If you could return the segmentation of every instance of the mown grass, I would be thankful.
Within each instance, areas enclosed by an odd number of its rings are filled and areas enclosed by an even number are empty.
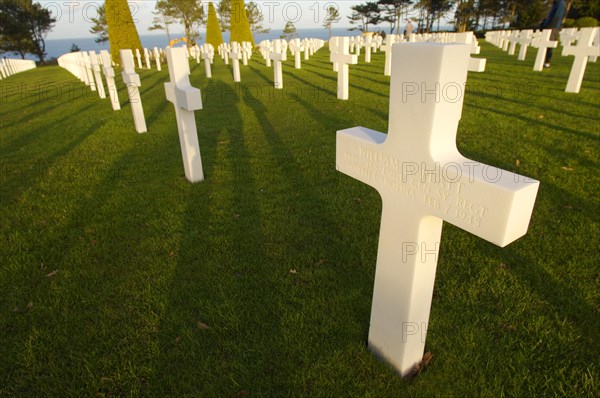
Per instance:
[[[350,101],[335,99],[336,75],[331,69],[325,48],[296,71],[291,60],[284,65],[284,91],[272,90],[272,72],[256,57],[242,71],[242,85],[233,85],[230,67],[216,59],[211,80],[205,80],[203,65],[192,64],[191,84],[202,89],[204,109],[196,113],[206,181],[191,185],[184,178],[173,108],[165,99],[163,84],[169,72],[142,71],[142,97],[149,133],[137,135],[123,86],[119,92],[124,108],[117,113],[64,70],[49,66],[0,81],[0,160],[2,167],[0,194],[0,396],[85,396],[310,397],[493,396],[593,396],[599,390],[599,193],[600,65],[590,63],[580,95],[563,93],[572,59],[555,56],[551,70],[532,72],[534,50],[523,63],[484,42],[482,56],[489,60],[486,73],[470,75],[457,146],[465,156],[542,181],[528,235],[502,249],[447,224],[444,229],[426,348],[434,354],[432,364],[413,381],[403,380],[372,356],[366,347],[381,205],[376,191],[335,171],[335,130],[361,125],[384,132],[387,128],[389,79],[383,76],[383,53],[374,54],[373,63],[351,66]]]

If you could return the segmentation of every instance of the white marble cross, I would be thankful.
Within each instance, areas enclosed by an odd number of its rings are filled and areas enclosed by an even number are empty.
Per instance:
[[[231,43],[231,50],[229,55],[232,61],[234,82],[241,82],[240,66],[239,62],[242,57],[241,49],[238,43],[235,41]]]
[[[391,76],[392,53],[393,44],[397,42],[397,36],[390,34],[388,34],[385,39],[385,44],[381,47],[385,52],[385,57],[384,76]]]
[[[82,54],[83,64],[85,68],[85,72],[87,77],[87,83],[91,90],[92,91],[96,91],[96,88],[92,69],[91,65],[91,61],[88,53],[84,51],[80,53]]]
[[[358,60],[358,56],[354,54],[349,53],[349,37],[338,37],[336,52],[331,52],[330,57],[330,61],[339,66],[338,67],[337,99],[347,100],[349,97],[349,64],[357,64]]]
[[[118,96],[118,93],[114,78],[115,74],[113,67],[112,68],[111,55],[105,50],[101,50],[100,54],[102,61],[103,66],[103,70],[106,80],[107,88],[111,102],[111,105],[114,111],[121,110],[120,103]]]
[[[165,84],[165,88],[167,100],[174,104],[178,129],[183,162],[186,178],[191,182],[196,182],[204,180],[201,156],[198,138],[194,111],[202,108],[202,102],[200,90],[191,86],[189,79],[190,70],[188,58],[186,55],[185,48],[167,48],[167,60],[171,82]]]
[[[287,50],[283,48],[283,44],[281,38],[276,40],[272,41],[272,49],[269,54],[269,58],[273,61],[274,69],[274,87],[277,89],[283,89],[282,64],[282,62],[287,60]]]
[[[329,43],[330,57],[332,56],[331,55],[338,52],[339,43],[341,39],[342,38],[338,36],[334,36],[330,38]],[[334,63],[333,64],[333,69],[334,73],[339,71],[339,66],[337,62],[329,61]]]
[[[380,193],[383,204],[369,335],[369,348],[404,376],[422,360],[431,305],[443,220],[502,247],[526,234],[537,193],[539,182],[467,159],[461,155],[456,147],[456,134],[461,115],[469,55],[469,46],[452,44],[412,43],[394,45],[390,94],[389,129],[387,135],[360,126],[337,132],[336,165],[338,170],[375,188]]]
[[[364,39],[365,54],[365,58],[364,58],[366,63],[370,63],[371,61],[371,56],[372,46],[373,42],[372,33],[367,33]]]
[[[469,30],[469,32],[454,33],[454,41],[457,43],[468,44],[471,52],[475,48],[475,52],[479,53],[479,48],[477,47],[473,47],[473,43],[474,43],[476,39],[473,32]],[[484,72],[486,66],[487,60],[482,58],[478,58],[470,57],[469,62],[468,71],[473,72]]]
[[[521,30],[519,34],[518,42],[520,46],[519,51],[518,58],[516,58],[520,61],[524,61],[526,58],[527,49],[528,47],[531,43],[532,42],[533,30],[529,29],[525,29],[527,30]]]
[[[588,57],[596,57],[600,56],[600,47],[596,44],[593,43],[599,29],[598,27],[580,28],[576,46],[571,45],[563,47],[562,56],[575,55],[565,92],[578,93],[580,90],[582,82],[588,62]]]
[[[161,65],[161,55],[158,48],[156,47],[154,47],[154,54],[157,70],[160,71],[162,70]]]
[[[94,73],[96,84],[98,94],[101,99],[106,98],[106,94],[104,88],[99,61],[97,55],[95,51],[89,51],[89,54],[91,66]]]
[[[312,55],[313,55],[311,43],[310,39],[306,38],[302,40],[302,50],[300,50],[304,52],[304,60],[307,61],[309,60],[309,56]]]
[[[144,48],[144,57],[147,69],[151,69],[150,55],[148,49],[146,48]]]
[[[295,38],[290,41],[289,46],[290,49],[294,55],[295,63],[295,69],[301,69],[301,63],[302,51],[306,51],[306,47],[304,46],[304,42],[299,39],[300,38]]]
[[[213,60],[214,56],[214,48],[211,43],[210,45],[209,43],[204,43],[200,49],[200,52],[204,61],[205,67],[205,73],[207,78],[212,78],[212,75],[211,64]]]
[[[519,30],[512,30],[510,35],[509,38],[510,43],[508,51],[509,56],[510,55],[514,55],[516,48],[517,43],[519,42],[520,32]]]
[[[542,71],[544,64],[547,51],[548,48],[556,48],[559,42],[555,41],[551,41],[550,38],[552,31],[551,29],[544,29],[541,33],[537,39],[533,40],[531,44],[533,48],[538,48],[538,49],[533,69],[535,71]]]
[[[577,40],[578,36],[578,28],[563,28],[559,33],[560,40],[560,44],[564,47],[572,45],[573,41]]]
[[[272,47],[270,40],[264,40],[259,44],[261,55],[262,55],[264,60],[265,60],[265,64],[267,67],[271,67],[271,60],[269,57],[269,55],[271,51],[271,45]]]
[[[145,133],[147,130],[139,89],[141,86],[140,76],[135,71],[135,67],[132,50],[128,49],[120,50],[121,63],[123,68],[122,73],[122,78],[127,87],[131,108],[137,133]]]
[[[139,49],[135,49],[135,55],[138,63],[138,67],[141,69],[143,68],[142,63],[140,51]]]

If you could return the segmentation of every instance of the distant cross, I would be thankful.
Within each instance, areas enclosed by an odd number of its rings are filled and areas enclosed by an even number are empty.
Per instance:
[[[142,69],[142,63],[140,51],[139,49],[135,49],[135,54],[137,59],[138,65],[139,68]]]
[[[225,65],[229,65],[229,52],[231,51],[231,47],[227,43],[223,43],[222,46],[223,58]]]
[[[204,180],[201,157],[194,111],[202,108],[202,103],[200,90],[191,86],[189,79],[190,72],[188,59],[184,48],[167,48],[167,60],[171,82],[165,84],[165,88],[167,100],[174,104],[178,129],[183,162],[186,178],[191,182],[196,182]]]
[[[278,39],[272,42],[273,47],[271,53],[270,51],[269,58],[273,61],[274,69],[274,87],[277,89],[283,89],[282,64],[282,62],[287,60],[287,50],[284,50],[282,40]]]
[[[107,84],[107,88],[111,102],[112,107],[114,111],[120,110],[121,109],[116,86],[114,78],[115,74],[114,70],[112,66],[111,55],[105,50],[100,51],[101,60],[102,58],[103,70]]]
[[[519,34],[518,42],[520,46],[519,51],[518,58],[516,58],[520,61],[524,61],[526,58],[527,49],[530,44],[531,44],[532,40],[533,30],[529,29],[525,29],[527,30],[521,30]]]
[[[295,58],[295,69],[301,69],[301,61],[302,51],[306,51],[306,47],[302,44],[305,43],[298,38],[294,38],[296,39],[291,40],[289,45],[290,49],[293,53]]]
[[[135,72],[135,68],[132,50],[129,49],[120,50],[120,55],[122,63],[122,78],[127,87],[130,102],[136,130],[139,133],[143,133],[147,131],[147,129],[139,89],[141,86],[140,76]]]
[[[309,56],[312,55],[313,55],[311,43],[310,39],[306,38],[302,40],[301,50],[299,51],[303,51],[304,55],[304,60],[307,61],[309,60]]]
[[[96,91],[96,88],[92,69],[91,65],[91,61],[88,53],[84,51],[84,52],[80,53],[82,54],[85,70],[87,77],[87,83],[91,90],[92,91]]]
[[[271,51],[271,47],[272,45],[270,41],[271,40],[265,40],[260,43],[260,45],[261,53],[265,61],[265,65],[268,67],[271,67],[271,60],[269,56]]]
[[[161,65],[161,55],[158,48],[156,47],[154,47],[154,54],[157,70],[160,71],[162,70]]]
[[[390,34],[385,37],[385,44],[381,47],[385,52],[385,57],[384,76],[391,76],[392,54],[392,50],[393,44],[397,42],[397,36]]]
[[[516,46],[519,40],[520,35],[520,31],[518,30],[512,30],[509,39],[510,41],[510,45],[508,50],[508,54],[510,55],[514,55],[516,48]]]
[[[555,41],[551,41],[550,38],[552,31],[551,29],[544,29],[536,40],[533,40],[531,45],[538,49],[533,69],[535,71],[542,71],[548,47],[549,48],[556,48],[559,42]]]
[[[249,56],[248,51],[248,44],[251,44],[248,42],[242,42],[241,45],[242,62],[244,66],[247,66],[248,64],[248,60]]]
[[[144,57],[147,69],[151,69],[150,55],[148,49],[146,48],[144,48]]]
[[[349,68],[348,64],[357,64],[359,56],[349,53],[349,37],[339,37],[338,39],[336,51],[330,54],[330,61],[339,66],[338,67],[337,99],[347,100],[349,97]]]
[[[370,64],[371,60],[371,55],[373,39],[371,34],[367,34],[364,40],[365,54],[365,62]]]
[[[240,68],[239,61],[242,57],[240,48],[239,43],[235,42],[231,42],[231,50],[229,55],[232,61],[234,82],[241,82]]]
[[[577,40],[578,36],[578,28],[563,28],[559,33],[561,45],[564,47],[572,45],[573,41]]]
[[[106,94],[104,89],[99,61],[97,55],[95,51],[89,51],[89,54],[91,66],[94,73],[96,84],[98,94],[101,99],[106,98]]]
[[[582,83],[589,57],[596,57],[600,56],[600,48],[598,44],[594,44],[594,39],[595,39],[599,29],[598,27],[581,28],[581,29],[575,46],[571,45],[563,47],[562,55],[564,56],[575,55],[565,92],[579,93]]]
[[[338,170],[377,189],[383,203],[369,335],[369,348],[404,376],[422,359],[431,304],[443,221],[446,221],[502,247],[524,235],[527,230],[539,183],[521,176],[464,158],[456,149],[456,134],[461,114],[469,55],[469,46],[451,44],[414,43],[394,45],[390,94],[389,129],[387,135],[360,126],[337,132],[336,163]]]
[[[212,78],[212,75],[211,64],[213,60],[214,56],[214,48],[211,44],[207,43],[205,43],[201,48],[200,52],[204,61],[205,67],[205,73],[207,78]]]

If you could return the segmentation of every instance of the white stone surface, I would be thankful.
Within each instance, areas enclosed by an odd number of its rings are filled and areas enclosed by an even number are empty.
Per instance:
[[[120,105],[120,101],[118,95],[118,91],[115,82],[115,74],[114,70],[112,66],[111,57],[107,50],[100,50],[100,56],[102,60],[103,67],[103,71],[106,79],[107,88],[111,102],[112,110],[116,111],[121,109]]]
[[[398,39],[396,35],[388,34],[385,40],[385,44],[381,47],[385,53],[385,57],[384,74],[386,76],[391,76],[392,54],[392,50],[393,44],[397,42]]]
[[[212,44],[206,43],[200,48],[200,52],[204,61],[205,67],[205,74],[207,78],[212,78],[212,72],[211,65],[213,61],[214,55],[214,48]]]
[[[142,63],[140,50],[139,49],[135,49],[135,54],[137,61],[139,69],[141,69],[143,68]]]
[[[190,72],[188,58],[185,52],[185,48],[167,48],[167,60],[171,82],[165,84],[165,89],[167,100],[174,104],[178,129],[183,162],[186,178],[191,182],[196,182],[204,180],[203,170],[194,111],[202,108],[202,102],[200,90],[191,86],[189,79]]]
[[[128,89],[128,94],[133,116],[135,126],[137,133],[145,133],[147,130],[143,108],[139,89],[141,86],[140,76],[135,71],[135,67],[132,50],[128,49],[120,50],[121,64],[123,69],[122,72],[122,78]]]
[[[336,163],[338,170],[377,189],[381,196],[383,205],[368,344],[372,351],[389,363],[402,375],[406,375],[423,357],[443,221],[448,222],[502,247],[526,234],[539,185],[536,181],[464,158],[456,149],[456,133],[462,110],[469,55],[469,46],[450,44],[396,44],[394,48],[390,94],[389,129],[387,135],[361,126],[337,132]]]
[[[241,82],[240,66],[239,62],[242,58],[241,49],[238,42],[231,42],[231,48],[229,56],[232,61],[233,71],[234,82]]]
[[[93,72],[89,55],[87,52],[81,52],[81,56],[82,56],[86,74],[87,74],[87,83],[91,90],[92,91],[97,91],[96,86],[95,84]]]
[[[338,37],[337,44],[337,48],[330,55],[330,61],[339,66],[338,67],[337,99],[346,100],[349,98],[349,64],[357,64],[358,60],[358,56],[354,54],[349,53],[349,37]]]
[[[89,54],[91,66],[95,77],[96,87],[98,94],[101,99],[106,99],[106,94],[104,88],[101,72],[101,70],[99,62],[98,57],[95,51],[89,51],[88,54]]]
[[[287,60],[287,52],[284,48],[283,43],[285,40],[279,39],[272,41],[272,50],[269,55],[270,59],[273,61],[274,75],[274,87],[277,89],[283,89],[283,81],[282,66],[282,62]]]
[[[600,56],[600,47],[596,44],[594,42],[599,29],[598,27],[590,27],[588,28],[581,28],[578,37],[576,45],[571,45],[563,47],[562,55],[565,56],[573,55],[575,57],[573,63],[565,91],[573,93],[579,93],[587,65],[589,57],[596,57]]]
[[[156,47],[154,47],[154,54],[156,65],[158,71],[162,71],[161,64],[161,53],[160,53],[158,48]]]
[[[529,29],[521,30],[519,34],[518,42],[520,46],[519,49],[518,60],[523,62],[526,58],[527,48],[531,43],[533,39],[533,30]]]
[[[556,48],[559,42],[550,40],[550,36],[552,31],[551,29],[546,29],[541,32],[537,38],[532,41],[531,46],[538,49],[533,69],[535,71],[542,71],[548,47],[549,48]]]
[[[147,69],[151,69],[150,54],[148,49],[146,48],[144,48],[144,57]]]

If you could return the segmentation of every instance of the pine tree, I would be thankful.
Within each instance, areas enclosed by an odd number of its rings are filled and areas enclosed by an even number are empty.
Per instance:
[[[106,8],[106,18],[108,26],[108,31],[111,53],[113,60],[120,60],[120,55],[119,51],[122,49],[130,49],[134,51],[137,49],[143,50],[141,42],[128,5],[127,0],[106,0],[105,6]]]
[[[231,7],[231,42],[235,41],[239,43],[246,41],[251,42],[254,47],[254,41],[244,3],[244,0],[231,0]]]
[[[221,44],[223,43],[223,39],[216,12],[212,2],[210,2],[208,9],[208,15],[206,35],[206,43],[212,44],[215,49]]]

